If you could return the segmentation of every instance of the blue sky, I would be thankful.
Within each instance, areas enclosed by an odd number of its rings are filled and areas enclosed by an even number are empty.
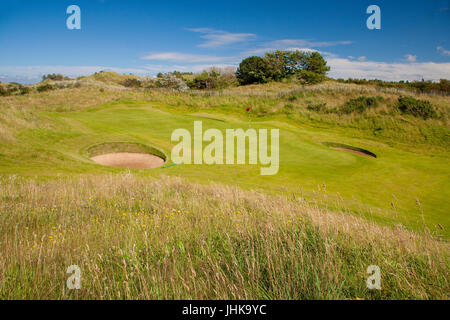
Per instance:
[[[191,3],[187,1],[87,0],[8,1],[0,0],[0,81],[36,82],[43,74],[56,72],[72,76],[87,74],[102,70],[114,70],[121,73],[131,73],[146,75],[175,70],[196,72],[213,65],[222,66],[237,66],[242,58],[252,55],[261,55],[266,51],[281,49],[317,50],[325,56],[331,68],[330,77],[379,78],[387,80],[409,80],[450,78],[450,0],[394,1],[337,0],[297,1],[196,1]],[[381,30],[369,30],[366,25],[368,5],[379,5],[381,12]],[[81,8],[81,30],[67,30],[67,7],[74,4]]]

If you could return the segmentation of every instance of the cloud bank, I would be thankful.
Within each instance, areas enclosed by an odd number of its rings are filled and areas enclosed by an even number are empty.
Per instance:
[[[198,54],[190,54],[178,52],[161,52],[159,53],[153,53],[146,56],[142,57],[143,60],[162,61],[171,61],[189,63],[210,63],[221,62],[233,60],[237,58],[230,57],[226,57],[210,55]]]
[[[450,63],[437,63],[433,62],[413,63],[392,63],[368,61],[354,61],[349,59],[339,58],[328,58],[328,65],[332,68],[328,75],[333,78],[354,78],[377,79],[389,81],[394,81],[407,80],[411,81],[423,79],[437,81],[442,78],[447,78],[450,73]]]
[[[210,28],[190,28],[185,29],[193,32],[204,34],[200,37],[207,41],[197,46],[205,48],[215,48],[241,42],[245,42],[256,38],[256,35],[251,33],[233,33],[226,31],[217,30]]]

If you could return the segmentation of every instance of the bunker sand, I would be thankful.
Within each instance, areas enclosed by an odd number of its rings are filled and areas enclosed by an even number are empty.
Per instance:
[[[124,152],[120,153],[110,153],[96,156],[89,158],[100,165],[110,166],[123,168],[138,169],[150,169],[160,167],[165,163],[164,159],[154,155],[142,153],[133,153]]]

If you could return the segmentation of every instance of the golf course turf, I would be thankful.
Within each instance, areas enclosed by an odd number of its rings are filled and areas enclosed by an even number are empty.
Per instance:
[[[158,176],[162,174],[179,176],[201,183],[217,182],[239,186],[245,189],[263,189],[270,193],[302,193],[308,201],[321,203],[325,206],[336,207],[345,206],[346,210],[365,217],[390,224],[400,223],[415,230],[423,229],[423,213],[427,227],[448,237],[450,228],[448,213],[450,206],[448,155],[431,154],[419,148],[415,150],[393,146],[380,139],[359,138],[350,131],[338,130],[324,125],[318,126],[294,123],[282,115],[252,119],[252,128],[276,128],[280,130],[280,172],[273,176],[261,176],[257,165],[175,165],[162,172],[162,168],[147,171],[147,175]],[[86,151],[93,146],[121,141],[152,146],[168,155],[175,143],[170,142],[172,130],[183,128],[192,131],[194,121],[200,118],[181,106],[177,108],[152,102],[123,100],[71,112],[38,112],[39,116],[52,127],[24,129],[19,132],[20,143],[2,147],[0,161],[0,174],[12,174],[53,176],[59,174],[119,172],[123,169],[101,166],[93,163]],[[248,120],[244,115],[225,113],[221,110],[209,110],[207,114],[215,114],[215,118],[225,120],[219,121],[201,115],[204,129],[216,128],[222,131],[231,128],[249,128]],[[377,159],[331,149],[326,141],[338,141],[348,146],[357,146],[377,155]],[[172,164],[169,157],[165,163]],[[445,230],[439,229],[440,224]]]
[[[427,96],[442,118],[425,120],[400,114],[394,109],[398,94],[331,82],[313,86],[272,83],[264,85],[237,87],[225,92],[194,91],[182,93],[169,90],[97,89],[89,83],[81,87],[0,98],[0,133],[0,299],[6,299],[415,299],[448,298],[449,176],[448,158],[447,97]],[[185,164],[171,159],[171,150],[180,141],[171,141],[174,130],[185,129],[193,136],[195,122],[201,122],[203,133],[212,128],[225,136],[228,129],[279,130],[279,164],[276,175],[260,175],[263,164],[249,164],[249,154],[244,164]],[[307,108],[308,104],[327,103],[334,108],[344,105],[347,99],[382,94],[378,108],[362,114],[323,114]],[[77,292],[65,290],[67,266],[78,265],[83,273],[83,288]],[[373,291],[366,287],[367,267],[376,264],[382,271],[382,289]],[[102,164],[94,162],[99,157],[109,161]],[[204,151],[210,145],[203,137]]]

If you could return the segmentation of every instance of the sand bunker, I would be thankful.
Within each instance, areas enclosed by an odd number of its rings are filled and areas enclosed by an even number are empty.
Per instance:
[[[102,165],[109,166],[124,168],[137,169],[150,169],[159,167],[164,164],[165,160],[157,156],[150,154],[140,153],[120,152],[118,153],[111,153],[94,156],[89,159],[93,160],[93,161]]]
[[[361,155],[368,157],[376,158],[376,156],[368,153],[366,152],[355,150],[347,148],[341,147],[330,147],[331,149],[344,151],[353,153]]]
[[[370,151],[360,148],[343,144],[339,143],[331,142],[324,142],[325,145],[332,149],[337,150],[348,152],[364,156],[373,158],[377,158],[377,155],[375,154]]]

